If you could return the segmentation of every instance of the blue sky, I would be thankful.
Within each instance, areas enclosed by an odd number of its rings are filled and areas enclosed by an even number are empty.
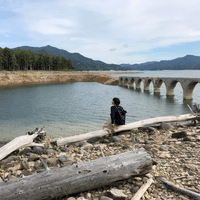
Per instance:
[[[118,64],[127,63],[132,64],[152,61],[169,60],[184,56],[188,54],[200,56],[200,1],[198,0],[104,0],[39,0],[0,0],[0,47],[5,48],[5,47],[12,48],[20,46],[29,46],[40,47],[49,45],[72,52],[77,52],[87,57],[105,62]]]

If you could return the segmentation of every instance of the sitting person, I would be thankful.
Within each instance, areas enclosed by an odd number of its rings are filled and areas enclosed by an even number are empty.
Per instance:
[[[116,131],[114,130],[118,128],[117,126],[120,125],[125,125],[125,118],[126,112],[120,105],[119,107],[120,102],[119,98],[113,98],[112,103],[113,106],[111,106],[111,115],[110,113],[111,118],[110,118],[104,123],[103,128],[103,129],[107,129],[109,132],[109,130],[112,131]]]

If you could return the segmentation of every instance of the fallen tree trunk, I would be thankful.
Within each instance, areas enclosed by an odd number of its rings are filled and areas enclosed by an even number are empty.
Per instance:
[[[119,154],[108,157],[100,158],[96,160],[92,160],[88,162],[80,163],[62,168],[57,169],[53,169],[45,172],[1,183],[0,188],[1,199],[8,200],[13,199],[17,200],[26,199],[32,200],[51,199],[51,197],[57,197],[62,196],[65,194],[69,195],[74,194],[108,185],[112,184],[114,182],[125,179],[129,178],[134,175],[141,175],[147,173],[151,170],[152,166],[152,160],[149,154],[142,148],[138,149],[139,150]]]
[[[36,129],[36,130],[32,135],[28,135],[20,136],[14,139],[2,147],[0,149],[0,160],[1,160],[11,153],[12,152],[20,148],[26,147],[29,146],[44,146],[44,144],[42,144],[34,143],[33,141],[42,131],[42,129]]]
[[[118,126],[114,131],[116,132],[125,131],[137,128],[151,125],[163,122],[170,122],[185,121],[194,120],[199,118],[200,117],[194,114],[185,114],[187,115],[168,116],[162,117],[158,117],[144,120],[132,123],[125,125]],[[57,140],[57,146],[60,146],[65,145],[71,143],[87,140],[94,137],[102,137],[109,134],[110,132],[105,129],[100,130],[79,135],[77,135],[60,139]]]
[[[163,178],[160,179],[160,180],[167,185],[172,189],[180,193],[185,194],[188,196],[192,197],[194,199],[200,200],[200,194],[197,193],[190,190],[179,187],[166,180]]]

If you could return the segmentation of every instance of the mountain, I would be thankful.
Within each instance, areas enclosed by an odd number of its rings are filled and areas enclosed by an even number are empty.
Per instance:
[[[30,50],[36,53],[40,53],[49,54],[55,56],[59,56],[63,57],[67,59],[71,59],[74,66],[77,67],[77,70],[183,70],[188,69],[192,70],[196,69],[200,69],[200,56],[189,55],[171,60],[163,60],[159,61],[147,62],[139,64],[123,64],[119,65],[113,64],[108,64],[98,60],[94,60],[86,57],[78,53],[71,53],[65,50],[59,49],[58,48],[47,45],[48,46],[41,47],[37,47],[23,46],[14,48],[13,50],[19,49]]]
[[[97,60],[93,60],[82,55],[78,53],[69,53],[68,51],[56,48],[49,45],[42,47],[37,47],[23,46],[14,48],[13,50],[20,49],[27,50],[31,49],[30,50],[36,53],[41,53],[48,54],[54,56],[59,56],[63,57],[67,59],[71,59],[74,66],[77,67],[77,70],[126,70],[126,66],[125,68],[119,65],[113,64],[107,64],[101,61]]]
[[[121,64],[122,67],[126,67],[126,69],[133,70],[184,70],[188,69],[191,70],[200,69],[200,56],[188,55],[185,56],[171,60],[162,60],[159,62],[156,61],[130,65],[131,64]]]

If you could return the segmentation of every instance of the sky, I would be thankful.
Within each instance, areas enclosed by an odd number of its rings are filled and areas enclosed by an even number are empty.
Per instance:
[[[76,52],[94,60],[100,60],[109,64],[120,64],[124,63],[129,64],[143,63],[152,61],[169,60],[179,57],[183,57],[188,54],[193,55],[200,56],[200,0],[0,0],[0,47],[4,47],[13,48],[21,46],[27,46],[40,47],[48,45],[62,49],[72,53]]]

